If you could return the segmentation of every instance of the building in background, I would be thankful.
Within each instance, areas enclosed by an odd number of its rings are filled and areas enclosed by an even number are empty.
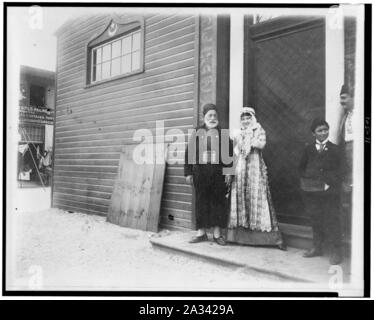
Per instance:
[[[40,183],[41,176],[38,174],[43,170],[43,166],[39,164],[43,155],[49,157],[44,163],[50,162],[53,149],[54,113],[55,107],[55,72],[35,68],[28,66],[21,66],[20,75],[19,119],[19,125],[18,129],[19,135],[18,164],[18,178],[20,182],[30,181],[31,182]],[[23,182],[23,186],[28,185]],[[44,154],[46,150],[48,155]]]
[[[96,15],[77,18],[63,25],[56,33],[58,45],[55,155],[52,200],[52,207],[106,216],[123,145],[134,144],[132,137],[136,129],[145,128],[155,133],[156,119],[165,121],[165,130],[175,128],[182,129],[185,133],[202,121],[202,106],[209,102],[216,103],[222,127],[231,129],[234,122],[239,120],[239,112],[243,105],[253,106],[260,121],[267,133],[267,145],[264,156],[268,166],[270,185],[281,228],[290,244],[301,247],[310,246],[311,234],[309,217],[305,214],[299,188],[298,169],[299,158],[307,140],[311,140],[310,121],[318,115],[339,123],[339,90],[345,78],[353,82],[355,21],[345,19],[344,28],[330,31],[326,16],[265,16],[244,15],[233,17],[229,15],[170,15],[164,14],[130,15],[123,8],[112,15]],[[194,197],[192,188],[185,181],[182,165],[167,165],[160,215],[160,227],[185,230],[194,227]],[[332,60],[327,63],[331,48],[335,49]],[[334,61],[342,62],[339,69]]]

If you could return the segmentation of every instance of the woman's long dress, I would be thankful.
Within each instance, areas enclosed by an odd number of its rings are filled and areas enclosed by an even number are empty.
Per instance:
[[[265,132],[261,126],[257,123],[254,127],[242,131],[240,135],[234,139],[234,146],[236,161],[235,176],[231,188],[231,203],[228,236],[228,240],[244,244],[257,245],[278,245],[282,243],[282,239],[274,209],[269,188],[267,173],[267,168],[262,156],[262,149],[266,143],[266,137]]]

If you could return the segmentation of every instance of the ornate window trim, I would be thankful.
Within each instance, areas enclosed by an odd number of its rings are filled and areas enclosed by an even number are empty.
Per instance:
[[[254,17],[253,24],[265,23],[265,22],[283,17],[285,15],[279,14],[256,14]]]
[[[111,16],[106,23],[106,27],[99,33],[93,35],[86,45],[86,70],[85,83],[86,87],[96,86],[97,85],[120,79],[144,72],[144,17],[140,16],[137,16],[125,18],[119,18],[115,16]],[[103,79],[96,80],[93,76],[94,67],[98,65],[103,65],[102,61],[94,63],[94,50],[98,50],[109,45],[112,49],[112,43],[117,42],[121,39],[121,46],[124,40],[124,38],[128,39],[133,37],[136,32],[136,38],[140,37],[139,42],[140,40],[139,46],[136,50],[136,52],[130,50],[127,54],[123,53],[122,46],[120,49],[120,55],[117,57],[113,57],[111,51],[110,55],[110,59],[105,62],[110,64],[110,68],[112,67],[114,60],[120,60],[120,66],[121,70],[118,74],[112,75],[111,69],[109,76]],[[132,71],[132,64],[130,71],[125,72],[121,67],[124,57],[130,54],[132,58],[132,53],[139,53],[139,60],[136,68]],[[95,53],[95,58],[98,59],[98,54]]]

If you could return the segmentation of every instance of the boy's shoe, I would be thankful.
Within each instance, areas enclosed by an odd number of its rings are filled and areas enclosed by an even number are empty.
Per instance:
[[[191,243],[197,243],[205,241],[208,241],[208,237],[206,233],[204,235],[200,236],[195,236],[188,242]]]
[[[224,246],[226,245],[226,243],[225,239],[221,236],[220,236],[217,238],[213,237],[214,241],[219,245]]]
[[[322,256],[322,250],[318,248],[313,247],[313,248],[310,249],[303,254],[303,257],[308,258],[320,256]]]

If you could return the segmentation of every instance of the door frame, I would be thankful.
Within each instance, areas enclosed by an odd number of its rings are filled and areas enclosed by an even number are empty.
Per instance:
[[[279,17],[257,24],[253,24],[253,16],[246,16],[244,24],[244,78],[243,84],[244,88],[243,93],[243,106],[250,106],[257,108],[255,104],[257,96],[255,79],[256,69],[256,44],[259,42],[265,41],[305,31],[316,28],[323,28],[323,32],[325,32],[325,16],[295,17]],[[307,225],[308,223],[305,217],[299,217],[291,215],[286,212],[281,212],[282,216],[287,219],[287,224]],[[326,102],[324,108],[324,113],[326,113]]]

